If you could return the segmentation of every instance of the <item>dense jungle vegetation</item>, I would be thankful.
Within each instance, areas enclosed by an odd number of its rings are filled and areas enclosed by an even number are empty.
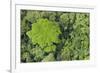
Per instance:
[[[20,26],[21,30],[21,36],[20,34],[21,42],[21,62],[25,63],[34,62],[41,62],[58,61],[65,61],[82,60],[89,60],[90,55],[89,50],[89,41],[90,41],[89,37],[90,33],[89,30],[90,22],[89,24],[90,17],[89,13],[75,12],[64,12],[52,11],[48,11],[30,10],[22,10],[20,11],[21,15],[20,17],[21,22]]]

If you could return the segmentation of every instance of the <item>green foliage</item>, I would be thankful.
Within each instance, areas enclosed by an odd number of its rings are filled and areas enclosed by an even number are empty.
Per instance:
[[[63,13],[60,17],[60,19],[61,23],[67,26],[69,23],[69,19],[70,21],[69,17],[69,13]]]
[[[62,53],[61,56],[63,60],[82,60],[89,59],[89,26],[86,25],[89,25],[88,21],[89,23],[88,19],[89,20],[88,14],[78,13],[76,13],[76,19],[73,27],[74,27],[72,32],[70,33],[70,37],[72,38],[67,38],[70,40],[66,40],[66,42],[63,48],[65,49],[62,49]]]
[[[74,48],[70,45],[72,45],[70,41],[66,41],[64,45],[62,50],[61,51],[61,59],[64,60],[71,60],[71,51],[72,53],[71,49]]]
[[[73,12],[65,12],[51,11],[47,11],[29,10],[21,10],[21,62],[26,62],[24,63],[33,62],[42,62],[57,61],[61,61],[82,60],[89,60],[90,56],[90,48],[89,50],[90,42],[90,37],[89,39],[90,31],[89,24],[90,17],[89,13]]]
[[[36,47],[31,50],[31,54],[34,56],[34,60],[38,62],[39,61],[41,61],[44,57],[44,50],[43,52],[41,48],[37,46],[38,47]]]
[[[31,62],[31,60],[30,56],[28,52],[24,52],[22,55],[22,60],[26,62]]]
[[[58,36],[61,32],[60,33],[60,28],[58,26],[56,22],[52,22],[46,19],[39,19],[36,23],[32,24],[32,30],[28,31],[27,34],[28,35],[30,39],[32,39],[33,44],[37,44],[42,48],[46,46],[50,46],[48,47],[46,48],[50,48],[51,47],[53,50],[54,46],[51,46],[53,42],[54,43],[58,43],[59,41]]]
[[[42,61],[45,62],[51,61],[55,61],[55,59],[53,53],[51,53],[45,57]]]
[[[63,23],[64,27],[68,27],[69,25],[74,23],[75,19],[75,13],[63,13],[60,17],[60,21],[62,25]]]
[[[51,46],[46,46],[48,47],[44,48],[44,51],[48,53],[51,52],[55,52],[56,50],[56,46],[54,45],[49,45]]]
[[[41,16],[39,12],[40,11],[33,11],[31,10],[27,12],[26,17],[27,20],[32,23],[36,22],[38,18],[41,18]]]

